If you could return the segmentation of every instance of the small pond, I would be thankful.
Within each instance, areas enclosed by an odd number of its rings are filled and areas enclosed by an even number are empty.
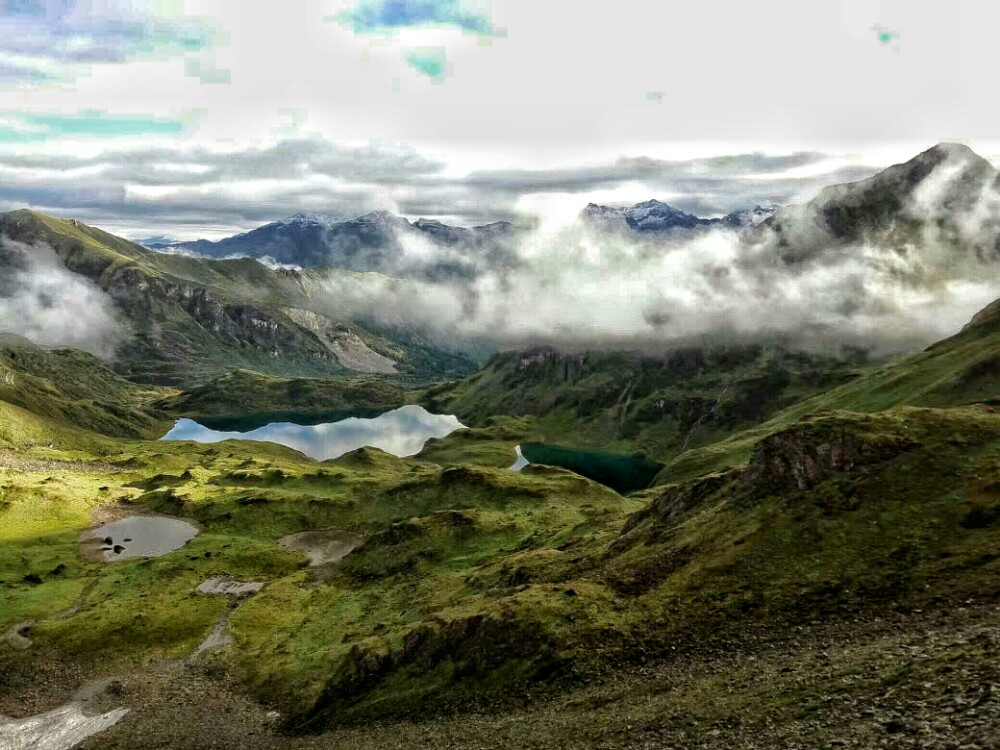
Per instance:
[[[517,459],[510,469],[518,471],[531,463],[560,467],[572,471],[624,494],[647,488],[665,465],[645,458],[604,452],[539,443],[527,443],[515,447]]]
[[[183,546],[200,532],[198,528],[185,520],[170,517],[137,515],[114,521],[86,531],[81,541],[85,552],[105,562],[162,556]]]
[[[213,430],[190,419],[179,419],[162,440],[187,440],[210,443],[232,439],[273,442],[295,449],[317,460],[333,459],[363,446],[375,447],[397,456],[411,456],[419,452],[428,439],[443,437],[464,426],[453,415],[435,415],[416,405],[407,405],[371,418],[350,417],[333,422],[311,425],[305,425],[288,422],[275,422],[246,432]]]

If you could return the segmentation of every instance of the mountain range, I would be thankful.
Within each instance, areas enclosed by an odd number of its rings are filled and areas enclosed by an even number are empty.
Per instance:
[[[382,270],[380,285],[406,285],[408,275],[465,284],[485,269],[517,264],[517,239],[525,229],[505,222],[465,229],[423,219],[412,223],[382,211],[344,222],[322,217],[297,216],[218,243],[194,243],[199,253],[214,256],[249,255],[307,267],[303,270],[266,266],[250,258],[222,259],[185,256],[176,245],[154,251],[84,224],[21,210],[0,215],[0,236],[23,244],[19,252],[0,250],[0,265],[13,271],[42,252],[27,249],[39,244],[53,248],[56,262],[107,301],[124,332],[112,359],[118,372],[141,382],[190,385],[216,378],[237,367],[283,376],[382,373],[426,379],[467,375],[496,345],[457,338],[449,331],[437,332],[370,297],[356,272]],[[944,143],[861,182],[828,187],[807,204],[757,208],[718,219],[702,219],[653,200],[624,209],[588,205],[581,217],[605,229],[654,238],[738,225],[745,240],[759,244],[771,263],[792,265],[845,252],[847,244],[869,242],[900,258],[913,257],[914,248],[921,247],[928,260],[905,272],[932,279],[956,265],[973,264],[972,277],[991,274],[1000,255],[1000,196],[996,169],[965,146]],[[11,274],[0,285],[0,296],[14,293]],[[425,293],[414,289],[410,297],[420,300]],[[48,292],[38,293],[43,307]]]
[[[216,260],[155,252],[76,221],[65,221],[24,209],[0,215],[0,235],[21,247],[0,249],[0,265],[12,280],[16,272],[26,279],[53,271],[42,263],[46,247],[55,251],[55,261],[71,273],[67,280],[80,276],[107,306],[120,328],[120,341],[111,358],[119,372],[138,382],[181,385],[202,382],[240,367],[277,375],[390,374],[421,379],[464,375],[476,368],[473,358],[450,345],[434,341],[404,318],[384,311],[377,320],[343,303],[335,290],[356,286],[357,279],[351,272],[330,268],[301,272],[269,268],[252,259]],[[79,309],[67,311],[71,319],[46,318],[49,325],[68,325]],[[50,308],[45,292],[33,300],[35,307]],[[31,304],[22,303],[21,317],[32,317]]]
[[[475,277],[487,267],[496,268],[513,261],[516,257],[511,246],[519,231],[515,225],[506,221],[468,228],[450,226],[435,220],[419,219],[413,222],[385,211],[376,211],[348,220],[340,220],[327,216],[301,213],[219,241],[200,240],[180,243],[150,242],[148,248],[162,252],[183,252],[207,258],[228,258],[247,257],[261,259],[270,264],[304,268],[334,267],[359,272],[378,272],[394,276],[441,280],[467,280]]]
[[[735,211],[721,217],[703,218],[654,199],[626,207],[588,204],[578,216],[583,223],[602,232],[622,234],[651,242],[683,239],[695,233],[721,228],[750,232],[772,231],[783,259],[806,258],[828,246],[869,239],[880,247],[899,249],[918,242],[948,244],[989,263],[997,257],[1000,228],[1000,194],[995,167],[961,144],[942,143],[909,160],[858,182],[826,187],[812,201],[782,207],[772,204]],[[517,243],[532,227],[507,221],[466,228],[426,219],[409,220],[382,210],[346,220],[326,216],[298,214],[219,241],[170,242],[158,237],[147,241],[148,248],[165,253],[184,253],[206,258],[255,258],[276,267],[332,268],[435,281],[471,281],[488,270],[502,270],[518,264]]]
[[[701,230],[719,227],[740,229],[757,226],[775,214],[780,207],[773,204],[735,211],[720,218],[702,218],[675,208],[666,203],[653,199],[627,207],[611,207],[592,203],[587,205],[581,214],[583,220],[600,230],[631,232],[641,235],[652,236],[675,233],[681,230]]]
[[[468,281],[487,271],[507,268],[517,263],[516,242],[532,227],[503,220],[470,228],[447,225],[439,221],[420,218],[412,222],[386,211],[375,211],[347,221],[323,215],[301,213],[219,241],[173,242],[158,236],[139,242],[157,252],[189,254],[206,258],[256,258],[269,265],[302,268],[332,267],[361,272],[377,272],[404,278]],[[778,211],[776,204],[732,212],[721,218],[703,219],[652,199],[627,208],[588,204],[579,215],[582,221],[602,231],[626,232],[649,239],[670,237],[688,230],[704,230],[717,227],[740,229],[756,226]]]

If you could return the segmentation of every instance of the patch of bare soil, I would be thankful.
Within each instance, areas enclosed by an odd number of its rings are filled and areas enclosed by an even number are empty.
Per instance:
[[[331,529],[327,530],[309,531],[288,535],[279,539],[279,547],[303,553],[308,559],[311,566],[316,567],[335,563],[339,561],[362,543],[364,537],[358,534],[337,530]]]

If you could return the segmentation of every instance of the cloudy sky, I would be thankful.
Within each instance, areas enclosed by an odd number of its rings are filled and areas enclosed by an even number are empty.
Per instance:
[[[576,212],[588,202],[630,203],[654,197],[707,216],[758,203],[802,201],[826,183],[857,179],[944,140],[963,141],[991,160],[1000,153],[1000,101],[995,94],[994,30],[1000,26],[1000,6],[987,0],[952,3],[913,0],[698,2],[515,0],[0,0],[0,210],[25,206],[83,220],[129,237],[216,238],[301,211],[349,217],[378,208],[470,225],[532,212]]]

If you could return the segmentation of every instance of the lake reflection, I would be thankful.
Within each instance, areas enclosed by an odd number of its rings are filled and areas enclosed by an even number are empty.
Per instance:
[[[274,442],[297,450],[317,460],[332,459],[363,446],[375,447],[397,456],[409,456],[418,453],[428,439],[443,437],[464,426],[453,415],[434,415],[417,405],[408,405],[369,419],[352,417],[335,422],[306,426],[285,422],[275,422],[247,432],[211,430],[190,419],[180,419],[162,440],[187,440],[210,443],[231,439]]]

